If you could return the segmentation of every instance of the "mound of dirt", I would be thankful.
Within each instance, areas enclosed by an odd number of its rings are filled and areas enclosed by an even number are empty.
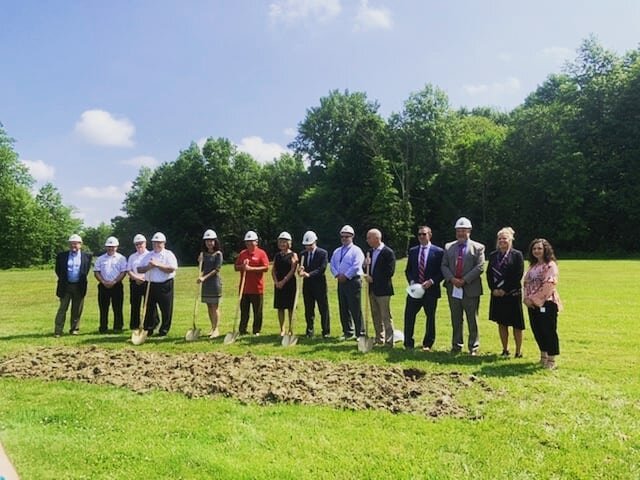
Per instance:
[[[188,354],[165,354],[126,349],[117,351],[100,349],[94,346],[84,349],[57,347],[26,351],[0,362],[0,375],[21,378],[40,378],[50,380],[66,380],[120,386],[142,393],[155,389],[181,393],[189,397],[223,396],[257,404],[292,403],[330,406],[343,409],[378,409],[398,413],[409,413],[435,417],[444,416],[467,417],[470,413],[455,400],[460,390],[475,386],[487,392],[488,386],[476,377],[457,373],[430,374],[420,370],[346,362],[340,363],[318,360],[311,361],[278,357],[258,357],[249,353],[240,357],[219,352]]]

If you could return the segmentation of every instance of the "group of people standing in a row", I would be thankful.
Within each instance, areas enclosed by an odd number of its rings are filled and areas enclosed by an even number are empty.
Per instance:
[[[331,275],[336,279],[342,340],[354,340],[366,334],[361,298],[363,281],[367,282],[368,304],[373,322],[375,343],[392,347],[394,342],[394,327],[390,308],[396,260],[394,251],[384,244],[380,230],[372,229],[367,232],[366,240],[369,247],[365,252],[353,242],[355,233],[349,224],[340,229],[341,245],[330,255],[317,245],[317,234],[308,230],[301,239],[304,249],[299,255],[292,250],[292,235],[283,231],[278,238],[278,251],[273,259],[274,307],[277,311],[281,335],[293,334],[293,313],[296,306],[298,287],[296,277],[301,278],[307,338],[314,335],[316,305],[320,316],[321,336],[330,338],[330,317],[325,270],[329,267]],[[482,286],[481,277],[485,267],[485,246],[471,239],[472,223],[462,216],[455,224],[456,240],[446,244],[444,249],[431,243],[432,232],[428,226],[419,226],[417,233],[418,245],[409,250],[405,273],[408,284],[404,315],[404,347],[413,350],[416,318],[421,309],[425,312],[426,326],[421,348],[426,352],[432,351],[436,336],[436,309],[443,281],[446,288],[452,323],[451,353],[460,353],[464,347],[463,327],[466,316],[468,332],[467,349],[472,356],[479,352],[478,314]],[[491,293],[489,318],[498,324],[503,356],[509,357],[509,326],[513,329],[516,357],[522,357],[522,333],[525,328],[522,303],[527,306],[532,330],[541,353],[540,364],[549,369],[555,368],[555,356],[559,354],[557,315],[562,306],[557,291],[558,271],[552,246],[544,238],[531,241],[527,255],[530,266],[525,275],[523,288],[524,258],[522,252],[513,248],[514,230],[507,226],[497,233],[497,249],[490,253],[486,276]],[[159,325],[158,335],[165,336],[170,329],[173,304],[173,278],[177,269],[177,261],[173,253],[165,248],[166,237],[160,231],[152,237],[153,251],[146,251],[146,239],[140,233],[133,239],[137,250],[127,259],[117,252],[118,240],[110,236],[105,243],[107,252],[96,259],[93,273],[98,281],[98,300],[100,311],[100,332],[106,332],[109,304],[114,308],[114,332],[122,331],[123,279],[129,275],[131,307],[130,329],[139,329],[141,300],[148,294],[144,316],[144,327],[151,335]],[[253,313],[252,333],[260,336],[263,321],[264,274],[270,269],[268,255],[259,246],[257,233],[249,230],[244,237],[245,247],[238,255],[234,267],[240,274],[240,334],[249,334],[250,308]],[[71,302],[71,334],[77,334],[91,261],[91,256],[81,251],[81,237],[74,235],[69,238],[70,251],[59,254],[56,263],[60,304],[55,323],[55,336],[62,334],[67,308]],[[203,236],[202,250],[198,258],[202,302],[207,304],[211,325],[210,338],[219,337],[219,304],[222,294],[220,271],[223,261],[221,245],[214,230],[207,230]]]
[[[113,311],[113,331],[118,334],[124,330],[123,306],[124,300],[124,278],[129,276],[129,293],[131,306],[129,328],[138,330],[142,319],[144,328],[151,334],[159,326],[158,336],[166,336],[171,326],[173,309],[173,284],[178,264],[174,253],[165,248],[166,236],[158,231],[152,238],[152,251],[146,249],[146,238],[140,233],[133,238],[136,251],[127,258],[118,252],[119,240],[112,236],[106,239],[105,246],[106,252],[97,258],[93,267],[94,276],[98,282],[99,333],[108,333],[108,317],[110,306]],[[92,255],[82,251],[82,238],[75,234],[69,237],[69,250],[58,254],[56,259],[55,271],[58,278],[56,294],[61,301],[55,318],[54,336],[59,337],[63,333],[67,309],[71,306],[70,328],[69,333],[76,336],[79,332],[80,323],[92,260]],[[141,306],[146,296],[145,307],[141,317]]]

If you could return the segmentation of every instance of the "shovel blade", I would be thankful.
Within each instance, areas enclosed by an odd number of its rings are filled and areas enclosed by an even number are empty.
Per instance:
[[[283,336],[282,335],[281,345],[284,347],[290,346],[289,345],[291,337],[291,336],[287,334]]]
[[[143,329],[133,330],[131,337],[131,343],[134,345],[139,345],[143,344],[146,340],[148,336],[148,334],[146,330]]]
[[[226,335],[224,339],[224,344],[226,345],[231,344],[235,342],[238,336],[238,333],[236,332],[231,332]]]
[[[191,328],[193,329],[188,330],[185,336],[185,340],[188,342],[197,340],[200,336],[201,332],[199,328],[194,328],[196,329]]]
[[[370,351],[373,347],[374,342],[372,338],[371,339],[365,336],[362,336],[358,338],[358,350],[362,353],[366,353]]]
[[[290,337],[288,346],[291,347],[296,345],[298,341],[298,337],[294,335],[291,335]]]

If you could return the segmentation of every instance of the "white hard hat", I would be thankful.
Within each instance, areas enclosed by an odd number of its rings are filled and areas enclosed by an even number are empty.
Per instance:
[[[341,228],[340,233],[341,234],[346,234],[355,235],[354,228],[349,225],[345,225]]]
[[[420,283],[416,283],[409,285],[406,290],[408,295],[413,298],[416,299],[420,299],[424,296],[425,290]]]
[[[251,230],[249,231],[247,231],[244,237],[244,241],[256,241],[258,240],[258,236],[256,232]]]
[[[164,234],[160,232],[156,232],[153,236],[151,240],[153,241],[151,242],[166,242],[166,238]]]
[[[140,234],[136,234],[133,240],[134,245],[135,243],[146,242],[146,239],[144,235]]]
[[[305,245],[310,245],[317,241],[317,235],[312,231],[308,231],[303,234],[302,244]]]
[[[278,237],[278,240],[282,240],[280,239],[291,241],[292,239],[292,237],[288,232],[284,231],[280,233]]]
[[[115,247],[119,246],[119,242],[117,238],[113,236],[109,236],[111,237],[108,237],[105,243],[105,246],[108,247]]]
[[[471,221],[468,218],[464,217],[460,217],[456,222],[454,228],[458,229],[459,228],[466,228],[471,229],[472,227]]]
[[[215,231],[211,229],[207,229],[204,233],[203,236],[203,240],[212,239],[210,240],[217,239],[217,235]]]
[[[77,242],[82,243],[82,238],[77,234],[73,234],[69,237],[68,242]]]

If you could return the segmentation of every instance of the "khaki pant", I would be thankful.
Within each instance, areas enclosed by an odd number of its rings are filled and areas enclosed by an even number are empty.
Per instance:
[[[390,303],[390,296],[375,296],[371,291],[369,294],[369,299],[375,332],[375,341],[378,343],[384,343],[389,346],[393,346],[393,341],[394,327],[391,320]]]

